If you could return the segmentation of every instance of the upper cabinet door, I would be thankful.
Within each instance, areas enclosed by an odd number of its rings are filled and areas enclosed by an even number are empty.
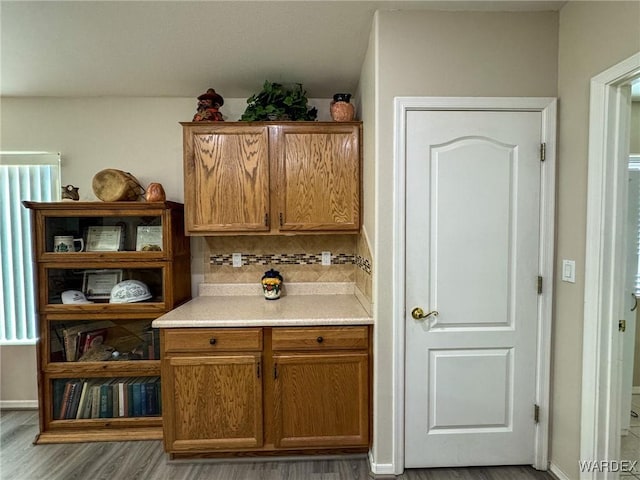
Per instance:
[[[360,137],[361,123],[336,124],[287,124],[276,127],[277,132],[274,153],[276,158],[277,198],[279,231],[328,231],[355,232],[359,231],[360,215]]]
[[[269,230],[269,154],[268,127],[225,124],[184,124],[184,158],[185,208],[186,224],[188,233],[197,235],[219,232],[257,232]]]

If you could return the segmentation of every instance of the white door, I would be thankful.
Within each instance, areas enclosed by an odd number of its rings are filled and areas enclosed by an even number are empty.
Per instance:
[[[625,225],[626,231],[626,243],[625,248],[626,254],[624,291],[621,299],[620,318],[626,320],[626,329],[620,333],[622,337],[621,346],[622,377],[621,410],[621,423],[620,428],[622,435],[627,435],[630,429],[632,405],[634,360],[635,360],[635,347],[637,303],[635,299],[635,289],[636,275],[638,268],[638,234],[640,178],[640,170],[638,170],[638,163],[630,161],[628,189],[628,199],[626,215],[627,221]]]
[[[405,467],[413,467],[530,464],[534,463],[536,367],[536,346],[538,339],[538,298],[542,113],[536,112],[459,111],[407,111],[406,267]],[[413,319],[411,312],[416,307],[439,313],[420,320]]]

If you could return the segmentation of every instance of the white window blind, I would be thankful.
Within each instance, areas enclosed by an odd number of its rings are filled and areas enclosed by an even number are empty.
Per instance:
[[[0,152],[0,345],[34,344],[37,337],[34,276],[32,260],[32,228],[30,222],[30,211],[23,207],[22,200],[39,201],[59,201],[61,196],[60,173],[60,154],[41,152]]]
[[[629,235],[627,241],[633,241],[633,249],[628,249],[626,254],[631,255],[633,251],[636,255],[633,264],[636,268],[634,292],[637,297],[640,297],[640,261],[637,260],[640,258],[640,155],[631,155],[629,159],[629,187],[628,206],[629,218],[628,216],[629,227],[634,230],[633,235]]]

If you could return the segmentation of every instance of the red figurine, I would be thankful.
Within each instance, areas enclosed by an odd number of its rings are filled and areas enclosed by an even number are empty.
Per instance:
[[[203,94],[198,97],[198,103],[197,112],[193,118],[193,122],[206,121],[223,121],[222,115],[218,110],[224,103],[223,97],[216,93],[214,89],[210,88]]]

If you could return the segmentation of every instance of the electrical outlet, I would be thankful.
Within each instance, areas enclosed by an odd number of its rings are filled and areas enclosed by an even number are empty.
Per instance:
[[[321,263],[323,266],[327,266],[331,265],[331,252],[327,251],[324,251],[320,253],[322,257],[321,259]]]
[[[233,267],[237,268],[242,266],[242,254],[240,253],[232,253],[232,263]]]

